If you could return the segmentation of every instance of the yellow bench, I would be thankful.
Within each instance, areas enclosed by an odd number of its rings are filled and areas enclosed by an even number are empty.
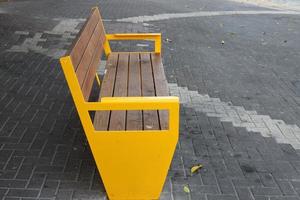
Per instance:
[[[161,60],[161,34],[106,34],[98,8],[93,8],[90,15],[68,53],[60,59],[63,71],[77,110],[84,130],[98,169],[104,184],[109,199],[159,199],[178,140],[179,118],[179,98],[168,96],[167,83]],[[155,52],[112,52],[109,44],[109,40],[150,40],[155,42]],[[106,71],[101,84],[96,70],[99,65],[103,51],[107,56]],[[95,102],[89,100],[95,79],[100,87],[99,101]],[[94,118],[90,113],[94,111]]]

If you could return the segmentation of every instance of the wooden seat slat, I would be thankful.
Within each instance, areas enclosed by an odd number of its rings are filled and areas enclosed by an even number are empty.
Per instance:
[[[145,53],[114,53],[109,56],[106,68],[107,71],[104,77],[102,84],[99,101],[101,101],[101,97],[107,96],[111,97],[138,96],[167,96],[168,94],[167,81],[166,81],[160,55]],[[94,120],[94,125],[97,130],[153,130],[168,129],[168,111],[155,111],[97,111]]]
[[[127,96],[127,92],[128,74],[128,62],[129,54],[127,53],[122,53],[120,54],[119,55],[119,59],[117,69],[113,95],[115,97],[123,97]],[[111,111],[109,130],[125,130],[126,126],[126,111]]]
[[[101,22],[101,19],[100,14],[98,9],[93,9],[91,14],[87,20],[84,26],[78,35],[78,38],[74,41],[76,41],[71,48],[70,52],[67,52],[67,54],[71,56],[72,62],[73,65],[75,70],[76,70],[79,64],[85,50],[89,43],[89,41],[100,19]],[[102,30],[104,31],[104,27]]]
[[[128,78],[129,76],[128,85],[128,96],[141,96],[141,75],[140,60],[139,53],[131,53],[129,59],[129,73]],[[127,126],[126,124],[127,130],[142,130],[143,128],[143,120],[142,111],[127,111]]]
[[[160,55],[153,53],[151,55],[152,66],[154,78],[155,88],[156,96],[167,96],[169,95],[169,91],[167,85],[167,81],[163,67],[161,57]],[[160,125],[162,130],[167,130],[168,128],[168,118],[169,114],[168,111],[160,110],[159,113],[159,117]]]
[[[118,60],[118,54],[114,53],[112,53],[108,58],[106,65],[106,73],[101,84],[101,89],[99,97],[100,102],[102,97],[112,97],[113,95],[114,86],[115,82],[117,68]],[[110,111],[98,111],[95,113],[94,120],[94,124],[95,130],[108,130],[109,123]]]
[[[142,53],[140,54],[141,64],[141,73],[142,87],[141,85],[142,91],[142,96],[155,96],[155,91],[153,75],[151,63],[151,58],[149,53]],[[159,125],[158,116],[158,111],[143,111],[143,124],[144,130],[158,130],[160,129]]]

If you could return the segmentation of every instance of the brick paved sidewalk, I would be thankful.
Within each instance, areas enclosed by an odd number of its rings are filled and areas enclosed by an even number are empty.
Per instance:
[[[297,89],[287,90],[282,83],[297,79],[299,72],[295,65],[299,47],[288,43],[284,50],[289,64],[289,68],[280,68],[284,61],[274,61],[276,68],[257,69],[250,64],[254,57],[248,56],[254,50],[261,51],[250,33],[252,31],[256,35],[262,31],[255,22],[260,21],[266,25],[276,22],[288,21],[283,32],[272,25],[268,28],[279,31],[278,35],[299,35],[300,18],[296,16],[262,16],[258,20],[257,16],[243,16],[241,21],[230,16],[222,18],[196,18],[133,24],[106,20],[105,24],[109,32],[163,32],[165,39],[163,56],[171,92],[179,92],[182,97],[180,139],[176,152],[162,195],[162,200],[286,200],[298,200],[300,192],[300,163],[297,137],[292,143],[287,139],[280,143],[271,130],[267,136],[259,129],[249,129],[249,124],[242,124],[243,120],[241,113],[247,113],[244,108],[266,115],[272,124],[272,118],[283,119],[287,128],[300,126],[298,114],[300,104]],[[200,10],[235,10],[263,9],[224,1],[223,5],[215,1],[152,1],[113,0],[109,1],[88,0],[83,3],[79,1],[44,1],[13,1],[0,3],[0,181],[0,199],[64,199],[106,199],[104,188],[98,173],[61,70],[58,60],[73,40],[92,6],[98,5],[102,8],[105,19],[116,19],[134,16],[182,12],[194,12]],[[231,41],[227,47],[220,47],[220,27],[229,22],[234,22],[238,27],[247,23],[250,41],[245,57],[240,56],[238,63],[245,61],[245,68],[228,61],[222,56],[242,49],[241,41],[232,39],[238,30],[226,36],[225,45]],[[215,107],[222,105],[227,109],[237,109],[239,121],[229,117]],[[130,45],[138,49],[147,48],[147,44],[141,43],[136,44],[118,43],[123,50]],[[262,76],[273,83],[255,81],[256,84],[243,77],[250,74],[258,80]],[[190,174],[190,168],[200,163],[204,166],[196,174]],[[279,52],[268,46],[263,48],[270,57]],[[252,94],[258,92],[269,91],[264,97]],[[190,193],[183,191],[185,186],[190,189]],[[251,85],[251,93],[244,90]],[[243,29],[242,42],[246,43]],[[294,29],[291,33],[284,33],[288,29]],[[276,40],[271,36],[266,41]],[[225,105],[221,101],[234,103]],[[280,40],[275,46],[283,45]],[[186,35],[181,34],[183,30],[187,30]],[[223,59],[223,63],[218,60],[218,56]],[[212,99],[207,94],[217,98]],[[251,96],[251,102],[246,94]]]

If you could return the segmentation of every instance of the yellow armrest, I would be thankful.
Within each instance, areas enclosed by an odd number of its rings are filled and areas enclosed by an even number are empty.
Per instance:
[[[105,97],[101,98],[101,102],[86,102],[85,105],[87,110],[162,110],[164,109],[169,110],[179,105],[179,99],[178,97],[170,96],[164,96],[160,97]]]
[[[120,33],[118,34],[106,34],[106,38],[109,40],[152,40],[161,39],[161,33]]]
[[[174,132],[178,131],[179,121],[179,97],[169,96],[167,97],[103,97],[100,102],[84,102],[86,110],[90,111],[103,110],[169,110],[169,131]]]
[[[108,55],[112,52],[111,51],[109,44],[109,41],[112,40],[150,40],[155,42],[155,48],[154,52],[157,53],[161,53],[161,33],[122,33],[120,34],[106,34],[106,40],[104,44],[104,47],[106,55]]]

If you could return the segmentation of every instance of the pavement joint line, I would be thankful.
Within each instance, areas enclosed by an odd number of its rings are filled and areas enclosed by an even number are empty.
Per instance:
[[[300,12],[296,11],[276,11],[264,10],[260,11],[250,10],[248,11],[201,11],[197,12],[179,13],[166,13],[149,16],[140,16],[117,19],[116,20],[117,22],[138,23],[148,22],[165,20],[174,19],[186,18],[199,17],[203,17],[222,16],[243,15],[278,15],[276,14],[285,15],[300,15]]]
[[[270,116],[257,114],[257,111],[247,111],[244,107],[240,106],[235,106],[230,102],[223,102],[218,98],[213,98],[206,94],[200,94],[196,91],[192,91],[185,87],[180,87],[175,83],[168,83],[170,94],[173,96],[179,96],[181,104],[187,107],[193,108],[197,111],[205,113],[209,117],[217,117],[222,122],[231,122],[234,127],[241,127],[246,128],[247,131],[255,132],[259,132],[262,136],[267,137],[272,137],[279,143],[283,143],[290,144],[296,149],[300,149],[300,128],[296,125],[286,124],[283,120],[273,119]]]

